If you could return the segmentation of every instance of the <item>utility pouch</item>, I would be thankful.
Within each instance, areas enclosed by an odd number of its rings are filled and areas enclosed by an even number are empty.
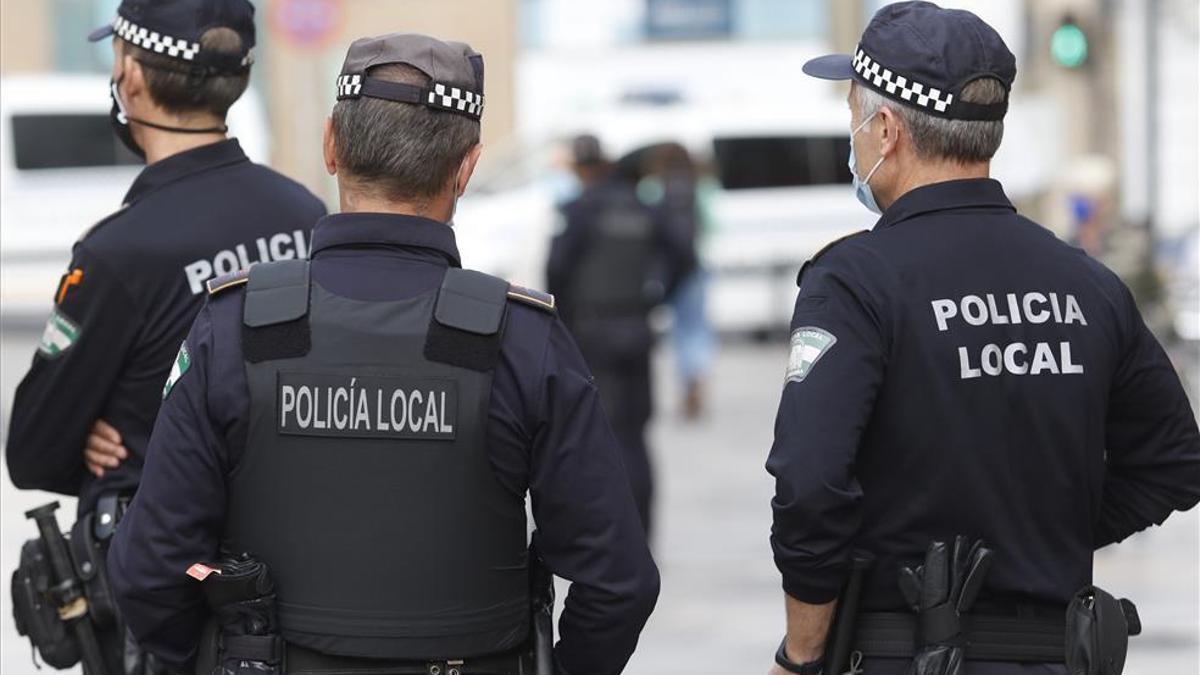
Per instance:
[[[1066,661],[1070,675],[1118,675],[1122,673],[1126,657],[1129,637],[1141,633],[1141,626],[1135,605],[1127,599],[1119,600],[1098,587],[1088,586],[1077,593],[1068,607],[1066,619]]]
[[[15,625],[19,634],[29,638],[34,648],[46,664],[57,669],[69,668],[80,662],[80,650],[77,642],[51,601],[49,593],[54,577],[50,562],[39,539],[27,540],[22,547],[18,568],[13,573],[11,587]]]
[[[79,519],[72,528],[68,543],[77,575],[88,601],[90,619],[96,629],[106,629],[116,626],[118,619],[118,612],[106,571],[107,541],[98,540],[95,533],[95,520],[98,512],[92,512]]]

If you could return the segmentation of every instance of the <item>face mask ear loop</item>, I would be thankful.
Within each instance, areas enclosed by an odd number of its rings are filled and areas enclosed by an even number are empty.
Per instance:
[[[879,159],[874,165],[862,182],[869,185],[869,183],[873,175],[883,162],[885,158],[882,154]]]

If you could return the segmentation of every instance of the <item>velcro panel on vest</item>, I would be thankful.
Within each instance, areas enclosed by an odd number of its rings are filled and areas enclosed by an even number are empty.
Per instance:
[[[506,281],[475,271],[452,268],[447,271],[440,289],[426,341],[425,357],[429,360],[483,372],[493,369],[499,353],[509,285]]]
[[[249,271],[243,316],[243,353],[246,361],[253,363],[276,359],[300,357],[306,355],[311,347],[311,333],[307,317],[309,304],[310,266],[308,260],[285,260],[253,265]]]

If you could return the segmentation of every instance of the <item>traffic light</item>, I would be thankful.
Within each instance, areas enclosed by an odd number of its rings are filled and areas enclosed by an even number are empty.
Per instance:
[[[1056,63],[1066,68],[1075,69],[1083,66],[1088,57],[1089,51],[1088,37],[1082,28],[1069,14],[1062,21],[1051,37],[1050,46],[1051,56]]]

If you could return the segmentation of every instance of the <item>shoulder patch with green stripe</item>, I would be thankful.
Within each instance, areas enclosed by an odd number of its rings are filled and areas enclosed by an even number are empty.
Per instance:
[[[825,354],[836,344],[837,338],[831,333],[821,328],[813,326],[797,328],[791,335],[791,348],[786,378],[786,382],[803,382],[821,358]]]
[[[81,333],[79,326],[56,307],[48,319],[39,343],[38,352],[47,359],[52,359],[56,358],[69,349],[79,337]]]
[[[168,378],[164,386],[162,396],[164,401],[179,379],[189,370],[191,364],[191,360],[186,341],[186,339],[182,344],[174,362]]]

